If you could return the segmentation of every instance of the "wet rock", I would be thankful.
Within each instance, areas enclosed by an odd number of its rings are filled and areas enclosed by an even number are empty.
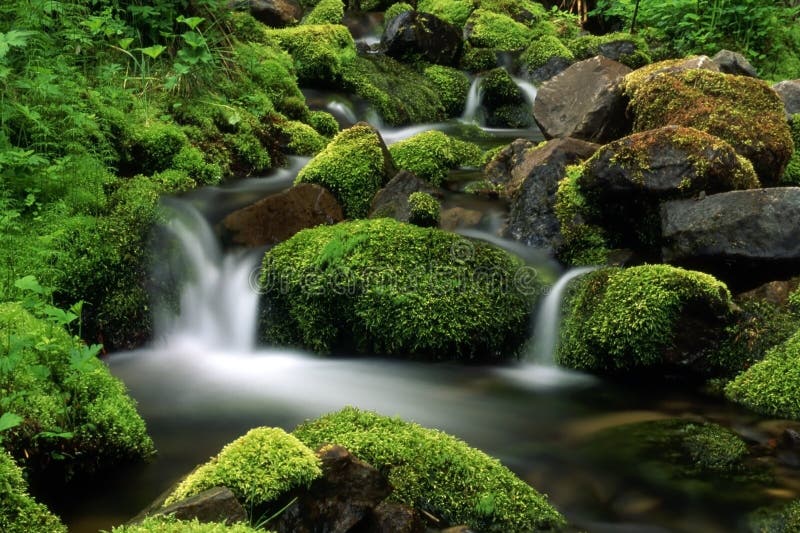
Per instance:
[[[308,491],[298,495],[297,501],[287,508],[269,527],[280,533],[314,533],[322,531],[332,533],[345,533],[366,518],[372,510],[390,494],[391,488],[387,480],[377,469],[353,456],[349,451],[340,446],[333,445],[323,447],[317,452],[322,462],[323,477],[314,481]]]
[[[255,18],[266,25],[277,28],[283,27],[297,23],[302,18],[303,12],[299,4],[294,0],[232,0],[228,5],[230,9],[243,10],[247,10]]]
[[[567,58],[557,56],[553,56],[542,65],[533,69],[526,68],[522,70],[520,74],[525,78],[534,83],[537,84],[547,81],[566,70],[573,62]]]
[[[712,61],[719,67],[719,71],[724,73],[758,78],[758,74],[755,68],[742,54],[728,50],[723,49],[713,56]]]
[[[775,305],[782,306],[787,304],[789,296],[800,284],[800,277],[785,281],[771,281],[759,286],[754,289],[742,293],[736,296],[742,299],[748,300],[765,301]]]
[[[537,146],[536,142],[521,138],[514,141],[505,147],[492,158],[486,165],[483,172],[485,179],[495,184],[505,186],[511,179],[511,171],[523,161],[527,152]]]
[[[230,524],[243,521],[247,519],[246,511],[230,489],[226,487],[214,487],[196,495],[160,509],[152,514],[153,516],[162,515],[171,515],[182,520],[197,519],[201,523],[216,522],[222,522]]]
[[[343,212],[335,197],[326,189],[316,184],[302,183],[284,192],[269,196],[249,206],[231,213],[223,220],[222,226],[232,243],[252,247],[257,247],[282,242],[301,230],[323,224],[333,224],[344,219]]]
[[[566,138],[548,141],[543,147],[521,151],[522,143],[511,149],[507,160],[514,165],[510,169],[506,190],[506,194],[511,200],[509,219],[508,224],[504,231],[505,235],[531,246],[555,250],[560,242],[560,227],[554,211],[555,198],[559,180],[564,177],[566,165],[577,163],[591,156],[600,146],[578,139]]]
[[[422,60],[432,63],[450,66],[457,65],[463,49],[463,41],[461,33],[457,27],[440,19],[432,14],[414,11],[407,11],[390,20],[382,37],[381,42],[386,54],[397,59],[410,59],[416,61]]]
[[[630,131],[630,123],[625,114],[627,100],[622,91],[621,82],[632,69],[600,55],[574,64],[558,75],[543,84],[539,89],[534,105],[534,118],[546,138],[573,137],[594,142],[607,142],[618,138]]]
[[[401,169],[383,188],[378,191],[373,199],[370,214],[370,218],[388,217],[405,222],[409,221],[409,214],[408,197],[415,192],[424,192],[434,195],[439,193],[438,189],[426,181],[419,178],[414,174]]]
[[[800,113],[800,80],[784,80],[772,86],[772,89],[778,93],[783,102],[787,116],[788,118],[792,115]]]
[[[624,81],[625,90],[630,95],[634,94],[637,89],[643,84],[662,74],[671,73],[676,73],[694,69],[709,70],[715,72],[719,72],[719,67],[712,59],[704,55],[681,59],[667,60],[651,64],[637,69],[628,75]]]
[[[426,529],[417,511],[405,505],[398,503],[384,501],[372,510],[367,520],[365,529],[370,533],[425,533]]]
[[[662,251],[664,261],[713,273],[735,287],[746,289],[783,275],[787,277],[800,273],[800,241],[797,237],[797,229],[800,225],[800,188],[787,187],[729,192],[707,196],[699,200],[681,200],[666,202],[661,209],[661,224],[663,236]]]
[[[451,231],[461,228],[469,228],[478,226],[483,218],[482,212],[477,210],[468,209],[461,207],[453,207],[442,211],[440,218],[440,228],[444,230]]]

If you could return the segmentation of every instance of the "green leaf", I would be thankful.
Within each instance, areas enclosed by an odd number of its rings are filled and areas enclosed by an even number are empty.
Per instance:
[[[166,47],[161,45],[153,45],[146,48],[137,48],[137,50],[151,58],[154,59],[158,58],[166,49]]]
[[[0,60],[9,52],[9,50],[14,47],[23,47],[26,45],[28,38],[36,32],[29,31],[11,30],[5,33],[0,33]]]
[[[180,23],[184,23],[188,26],[193,30],[206,19],[202,17],[187,17],[180,16],[176,19]]]
[[[23,419],[22,417],[14,413],[7,412],[0,416],[0,432],[10,429],[17,426],[22,423]]]
[[[47,292],[38,282],[35,276],[29,275],[15,281],[14,286],[24,291],[28,291],[33,292],[37,294],[44,294]]]
[[[205,47],[206,43],[204,37],[200,34],[196,32],[184,32],[181,36],[184,41],[192,48],[198,48]]]
[[[123,38],[118,41],[118,46],[124,50],[127,50],[128,48],[132,43],[134,39],[132,38]]]

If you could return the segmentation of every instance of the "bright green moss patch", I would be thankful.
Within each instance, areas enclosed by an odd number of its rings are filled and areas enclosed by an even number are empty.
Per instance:
[[[179,520],[169,516],[157,516],[153,517],[148,517],[139,524],[116,527],[112,529],[112,533],[270,533],[262,529],[255,529],[243,523],[228,525],[221,523],[209,522],[211,523],[201,523],[197,519],[191,520]]]
[[[380,218],[319,227],[303,231],[269,251],[264,258],[261,282],[263,289],[261,327],[262,338],[272,343],[303,346],[321,353],[346,351],[350,353],[391,355],[412,358],[502,360],[512,358],[525,338],[530,304],[542,285],[535,277],[530,285],[515,283],[523,266],[520,261],[503,250],[453,234],[430,228],[423,228],[386,218]]]
[[[309,112],[308,119],[308,124],[314,128],[318,133],[326,137],[332,137],[339,132],[339,125],[334,116],[327,112],[318,110]]]
[[[795,500],[777,509],[760,509],[752,514],[749,519],[749,527],[751,532],[756,533],[791,533],[800,531],[800,500]]]
[[[729,399],[759,413],[771,416],[794,419],[800,419],[800,330],[786,341],[768,351],[763,360],[755,364],[738,376],[725,387],[725,394]]]
[[[559,181],[556,197],[555,208],[555,213],[560,225],[560,230],[563,241],[556,252],[559,260],[568,265],[578,266],[585,265],[596,265],[605,263],[608,252],[605,232],[602,228],[590,222],[596,217],[596,211],[587,201],[580,189],[578,181],[584,171],[584,165],[572,165],[567,167],[565,177]]]
[[[188,143],[188,139],[179,126],[161,122],[152,122],[134,132],[133,137],[130,141],[131,145],[128,149],[129,156],[127,162],[133,169],[133,173],[142,173],[149,174],[167,169],[173,166],[173,159]]]
[[[547,20],[548,15],[548,11],[543,5],[533,0],[479,0],[479,5],[480,9],[509,16],[514,20],[522,23],[530,27]]]
[[[447,115],[451,117],[458,116],[463,112],[465,106],[470,85],[470,80],[464,73],[459,70],[450,67],[438,65],[431,65],[424,68],[423,73],[426,78],[434,85]]]
[[[417,4],[417,9],[421,12],[431,13],[439,18],[460,28],[463,27],[470,15],[475,9],[475,0],[420,0]]]
[[[350,407],[301,425],[293,432],[299,439],[314,448],[327,444],[339,444],[386,474],[394,490],[390,498],[443,518],[450,524],[466,524],[475,530],[500,533],[559,529],[565,525],[564,518],[548,504],[544,497],[518,478],[497,460],[438,430],[428,429],[405,421]]]
[[[530,44],[520,56],[520,61],[530,70],[534,70],[544,66],[554,57],[561,58],[570,62],[574,60],[574,55],[557,37],[550,35],[545,35],[531,42]]]
[[[313,127],[298,121],[287,121],[278,126],[281,131],[287,136],[288,140],[286,144],[286,149],[287,153],[305,156],[313,156],[322,150],[327,145],[328,140],[316,131]]]
[[[616,49],[622,52],[617,60],[633,69],[639,68],[652,62],[648,45],[642,37],[623,32],[616,32],[599,36],[587,34],[568,41],[566,45],[578,61],[591,58],[597,55],[607,55],[611,49]]]
[[[35,501],[27,492],[27,486],[24,480],[22,471],[5,451],[0,450],[0,531],[7,533],[57,533],[66,532],[66,527],[43,505]]]
[[[219,454],[187,476],[166,500],[164,507],[217,486],[224,486],[230,489],[240,501],[253,505],[260,505],[274,500],[293,488],[305,487],[322,474],[319,457],[295,437],[278,428],[261,427],[251,430],[243,436],[225,446]]]
[[[340,81],[342,77],[344,67],[356,59],[355,43],[349,31],[344,25],[322,24],[320,25],[307,25],[278,29],[272,29],[265,32],[267,37],[275,39],[283,50],[287,51],[293,60],[296,73],[301,83],[308,84],[320,84],[324,85]]]
[[[303,25],[334,24],[341,24],[344,16],[344,3],[340,0],[320,0],[313,9],[303,19],[301,23]]]
[[[414,10],[413,6],[405,2],[396,2],[386,9],[384,16],[384,24],[386,25],[391,20],[397,16],[405,12]]]
[[[787,165],[787,167],[781,179],[781,185],[787,185],[796,186],[800,185],[800,114],[794,114],[790,122],[790,129],[794,147],[794,151]]]
[[[438,227],[440,216],[440,204],[433,196],[428,193],[422,192],[415,192],[408,196],[409,216],[409,222],[420,227]]]
[[[530,28],[506,15],[496,13],[482,9],[478,9],[471,14],[466,24],[465,34],[469,43],[474,47],[510,51],[524,49],[534,35]]]
[[[557,356],[559,364],[571,368],[601,373],[623,373],[639,370],[681,367],[689,355],[683,352],[688,349],[693,358],[714,347],[713,338],[722,336],[724,325],[731,320],[731,295],[724,284],[709,275],[666,265],[646,265],[627,269],[605,268],[589,273],[575,281],[566,306],[566,317],[561,329],[561,338]],[[678,345],[681,336],[689,326],[703,330],[703,336],[693,337],[694,344],[688,347]],[[717,333],[710,328],[719,321]],[[712,374],[720,369],[703,369]]]
[[[445,180],[450,169],[467,166],[479,166],[481,162],[482,152],[477,145],[456,139],[436,130],[432,130],[415,135],[392,145],[389,149],[398,168],[405,169],[438,186]]]
[[[371,127],[365,124],[359,124],[341,132],[313,159],[301,170],[296,179],[295,184],[306,182],[319,184],[330,190],[343,206],[346,218],[364,218],[368,213],[372,198],[388,178],[386,174],[387,163],[381,140],[377,132]]]

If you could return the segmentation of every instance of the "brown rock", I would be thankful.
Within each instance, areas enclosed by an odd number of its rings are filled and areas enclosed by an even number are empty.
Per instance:
[[[247,516],[245,510],[231,490],[226,487],[215,487],[161,509],[151,515],[172,515],[181,520],[197,519],[201,523],[222,522],[230,524],[246,520]]]
[[[292,0],[232,0],[228,5],[230,9],[248,10],[253,17],[266,25],[278,28],[294,24],[300,20],[303,14],[302,9],[296,1]]]
[[[291,237],[300,230],[324,224],[333,224],[344,220],[342,210],[334,196],[325,188],[314,184],[302,183],[284,192],[269,196],[249,206],[231,213],[223,220],[222,225],[233,243],[253,247],[279,243]]]
[[[433,195],[439,195],[439,190],[410,172],[401,170],[381,189],[377,192],[372,202],[370,218],[390,217],[407,223],[409,219],[408,196],[415,192],[426,192]]]
[[[417,511],[405,505],[398,503],[384,501],[373,510],[368,519],[365,530],[371,533],[424,533],[426,529]]]
[[[459,228],[467,228],[477,226],[480,222],[483,215],[480,211],[468,209],[460,207],[453,207],[442,211],[440,218],[440,228],[449,231],[453,231]]]
[[[770,281],[756,288],[738,295],[741,298],[748,300],[756,300],[765,301],[777,305],[786,305],[790,294],[800,285],[800,278],[795,278],[787,281]]]

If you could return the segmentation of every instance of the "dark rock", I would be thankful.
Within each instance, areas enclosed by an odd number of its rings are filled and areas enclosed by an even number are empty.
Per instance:
[[[627,102],[620,85],[622,80],[632,70],[626,66],[601,56],[597,56],[574,64],[558,75],[543,84],[539,89],[534,105],[534,118],[546,138],[563,137],[572,137],[600,143],[616,139],[626,134],[630,129],[631,125],[625,114]]]
[[[222,222],[222,226],[233,243],[246,246],[255,247],[282,242],[301,230],[323,224],[332,224],[344,220],[342,210],[336,199],[327,189],[315,184],[301,183],[284,192],[269,196],[249,206],[229,214]]]
[[[274,522],[270,524],[270,528],[280,533],[345,533],[366,518],[374,508],[390,494],[391,488],[387,480],[378,470],[353,456],[349,451],[339,445],[322,447],[317,453],[322,461],[323,477],[314,481],[308,491],[297,495],[297,500],[284,511]]]
[[[534,69],[527,68],[523,68],[519,75],[536,84],[540,84],[556,76],[568,68],[573,63],[569,59],[558,56],[553,56],[543,65]]]
[[[229,524],[243,521],[247,519],[246,511],[230,489],[226,487],[214,487],[189,498],[180,501],[154,512],[151,516],[164,515],[171,515],[178,519],[185,520],[191,520],[196,518],[199,522],[205,523],[214,522],[223,522]]]
[[[463,49],[463,41],[461,33],[457,27],[429,13],[407,11],[390,20],[382,37],[381,42],[386,54],[397,59],[421,60],[433,63],[451,66],[457,65]]]
[[[504,192],[511,200],[509,220],[504,232],[508,236],[531,246],[553,250],[560,244],[560,227],[554,211],[555,196],[558,188],[558,181],[564,177],[566,165],[577,163],[591,156],[600,146],[574,138],[554,139],[539,148],[526,150],[519,154],[522,144],[517,141],[516,155],[512,147],[508,160],[515,163],[510,169],[510,175]]]
[[[718,65],[720,72],[729,74],[746,76],[758,78],[758,74],[755,68],[742,54],[724,49],[713,56],[712,61]]]
[[[787,117],[800,113],[800,80],[784,80],[772,86],[772,89],[776,91],[782,100],[786,111]],[[800,146],[795,148],[800,150]]]
[[[242,10],[248,10],[251,15],[258,20],[266,25],[278,28],[283,27],[297,23],[302,18],[303,12],[299,4],[294,0],[232,0],[228,5],[229,9]]]
[[[370,514],[367,520],[365,530],[369,533],[425,533],[426,529],[417,511],[403,504],[383,501]]]
[[[528,151],[536,147],[537,143],[529,140],[520,138],[514,141],[505,147],[492,158],[485,166],[483,172],[485,178],[493,183],[500,185],[506,185],[511,179],[511,171],[523,161]]]
[[[408,223],[409,215],[408,196],[415,192],[424,192],[434,195],[439,194],[439,190],[426,181],[419,178],[411,172],[401,170],[381,189],[377,192],[372,202],[370,218],[388,217]]]
[[[712,273],[735,288],[746,289],[777,277],[790,276],[800,273],[800,240],[797,235],[800,224],[800,187],[788,187],[729,192],[707,196],[701,200],[681,200],[666,202],[661,209],[661,221],[663,238],[662,249],[664,261]]]
[[[618,40],[614,41],[603,43],[598,46],[598,54],[615,61],[619,61],[626,56],[636,53],[637,49],[637,46],[635,42],[628,40]]]

